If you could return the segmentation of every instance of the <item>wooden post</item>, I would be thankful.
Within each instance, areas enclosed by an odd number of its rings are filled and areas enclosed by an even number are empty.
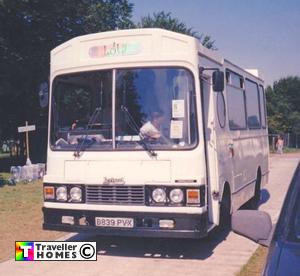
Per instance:
[[[22,132],[26,132],[26,154],[27,156],[26,165],[31,165],[30,157],[29,146],[29,133],[27,132],[32,131],[36,130],[35,129],[35,125],[28,125],[28,120],[27,122],[26,120],[25,125],[26,126],[18,127],[18,131],[19,133]]]
[[[26,131],[26,146],[27,160],[30,160],[29,147],[29,138],[28,131]],[[28,127],[28,122],[27,120],[25,126]]]

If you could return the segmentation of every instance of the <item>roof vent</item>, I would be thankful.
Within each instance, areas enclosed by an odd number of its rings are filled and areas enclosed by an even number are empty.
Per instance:
[[[259,69],[245,69],[247,72],[257,77],[260,77],[258,70]]]

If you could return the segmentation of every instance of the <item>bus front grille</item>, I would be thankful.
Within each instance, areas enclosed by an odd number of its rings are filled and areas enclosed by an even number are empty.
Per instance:
[[[145,186],[135,186],[113,185],[86,185],[86,203],[101,204],[116,204],[123,205],[121,204],[134,205],[145,205]]]

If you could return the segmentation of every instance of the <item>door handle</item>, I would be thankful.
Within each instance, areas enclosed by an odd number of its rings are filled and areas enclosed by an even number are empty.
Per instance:
[[[228,145],[228,149],[231,156],[232,157],[234,157],[234,144],[233,143],[229,143]]]

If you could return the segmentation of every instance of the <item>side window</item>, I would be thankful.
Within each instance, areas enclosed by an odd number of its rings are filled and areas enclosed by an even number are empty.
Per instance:
[[[229,122],[229,126],[231,130],[237,130],[246,128],[246,121],[245,104],[245,100],[243,86],[243,77],[231,71],[227,70],[226,73],[226,91],[227,105]]]
[[[221,128],[224,128],[226,123],[226,109],[225,105],[224,94],[222,92],[218,92],[217,95],[217,110],[218,120]]]
[[[260,84],[259,89],[260,105],[261,122],[263,128],[267,127],[266,126],[266,111],[265,96],[264,89]]]
[[[260,128],[261,124],[260,119],[259,98],[259,95],[258,86],[256,83],[246,79],[245,84],[246,105],[247,115],[247,119],[248,127],[251,129]]]

